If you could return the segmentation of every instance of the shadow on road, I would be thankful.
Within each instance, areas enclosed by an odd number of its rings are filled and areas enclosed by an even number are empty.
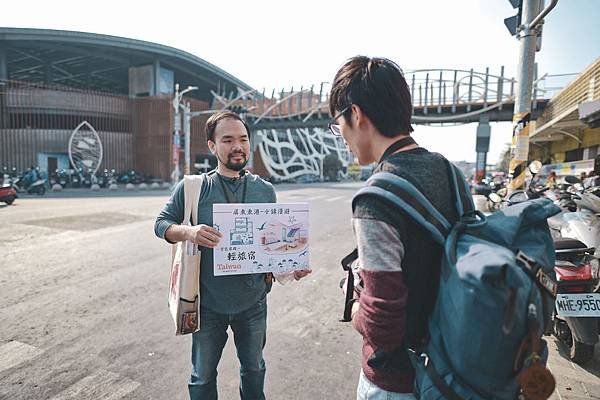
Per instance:
[[[596,377],[600,378],[600,343],[595,346],[594,358],[587,363],[582,365],[576,364],[583,369]],[[555,338],[553,338],[556,345],[558,349],[558,354],[566,360],[571,362],[569,356],[570,349],[562,342]]]

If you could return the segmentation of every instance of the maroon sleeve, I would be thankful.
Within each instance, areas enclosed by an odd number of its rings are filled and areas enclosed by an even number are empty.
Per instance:
[[[401,271],[376,271],[361,269],[361,275],[364,283],[364,287],[359,300],[360,306],[354,318],[354,325],[364,338],[375,349],[381,349],[387,351],[393,350],[402,344],[405,334],[406,308],[408,293]]]

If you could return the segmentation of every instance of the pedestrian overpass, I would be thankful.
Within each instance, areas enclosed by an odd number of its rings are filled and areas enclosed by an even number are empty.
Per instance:
[[[292,179],[305,174],[322,176],[322,164],[324,156],[334,153],[346,167],[351,160],[342,138],[327,134],[327,125],[330,119],[328,107],[329,83],[322,83],[311,87],[267,92],[252,90],[224,93],[213,92],[212,109],[231,108],[241,112],[256,134],[252,144],[259,149],[265,167],[273,177],[283,180]],[[512,121],[515,97],[516,80],[505,76],[503,66],[497,75],[490,73],[489,68],[482,72],[454,69],[433,69],[406,71],[405,77],[412,96],[413,106],[412,122],[416,124],[433,125],[479,123],[477,130],[477,163],[484,168],[490,135],[489,122]],[[547,76],[539,78],[534,78],[532,98],[532,120],[538,117],[553,93],[546,85]]]

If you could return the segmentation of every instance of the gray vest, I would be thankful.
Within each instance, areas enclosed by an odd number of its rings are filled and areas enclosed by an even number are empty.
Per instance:
[[[213,311],[224,314],[233,314],[241,312],[250,307],[258,301],[270,290],[265,281],[265,274],[252,274],[225,276],[213,276],[213,249],[201,247],[201,270],[200,274],[201,292],[201,305]],[[204,183],[199,205],[198,214],[199,224],[213,225],[212,205],[218,203],[227,203],[227,199],[224,193],[220,181],[221,177],[215,173],[208,176]],[[247,182],[246,196],[245,203],[259,203],[276,202],[276,196],[272,185],[258,176],[247,173],[244,178]],[[235,193],[237,200],[242,201],[243,185]]]

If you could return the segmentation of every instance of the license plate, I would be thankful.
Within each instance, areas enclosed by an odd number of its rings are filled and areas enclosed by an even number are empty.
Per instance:
[[[586,293],[584,294],[557,294],[555,306],[559,316],[564,317],[600,317],[600,293]]]

